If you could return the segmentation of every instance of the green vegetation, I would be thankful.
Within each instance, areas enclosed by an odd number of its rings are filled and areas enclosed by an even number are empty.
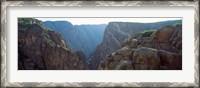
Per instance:
[[[46,29],[48,28],[44,26],[42,22],[43,21],[36,20],[38,19],[30,18],[18,18],[18,23],[25,25],[29,25],[30,27],[30,25],[35,26],[39,26],[45,30],[49,30],[50,29]]]
[[[174,27],[178,27],[176,26],[182,25],[180,23],[176,23],[172,26]]]
[[[146,31],[141,32],[142,37],[150,37],[153,33],[157,31],[158,30],[144,30]]]
[[[49,35],[47,34],[43,34],[43,38],[51,45],[49,46],[56,46],[56,44],[51,40]]]
[[[32,18],[18,18],[18,23],[27,24],[32,24]]]

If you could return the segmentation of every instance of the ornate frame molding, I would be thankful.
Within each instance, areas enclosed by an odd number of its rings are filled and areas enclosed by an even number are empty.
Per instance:
[[[2,1],[1,14],[1,40],[1,66],[1,83],[2,83],[1,87],[54,87],[58,86],[69,87],[188,87],[190,86],[199,87],[199,1],[195,0],[196,1],[116,1],[67,1],[62,1],[58,2],[54,1]],[[60,83],[46,82],[40,83],[42,82],[24,83],[25,82],[10,83],[6,81],[6,44],[6,17],[6,7],[8,6],[194,6],[195,8],[195,34],[195,68],[194,66],[195,72],[195,82],[193,83],[189,83],[183,82],[179,83],[169,82],[163,83],[141,82],[143,83],[137,82],[130,82],[116,83],[108,82],[110,83],[104,82],[93,82],[89,83],[81,82],[80,83],[68,82]]]

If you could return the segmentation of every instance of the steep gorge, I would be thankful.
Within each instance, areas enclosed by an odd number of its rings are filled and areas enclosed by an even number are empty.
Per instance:
[[[49,29],[57,32],[61,34],[61,35],[69,46],[73,51],[79,51],[83,52],[86,57],[86,61],[88,61],[92,54],[96,49],[97,46],[101,43],[103,39],[103,35],[106,25],[107,24],[89,25],[74,25],[67,21],[46,21],[42,23]]]

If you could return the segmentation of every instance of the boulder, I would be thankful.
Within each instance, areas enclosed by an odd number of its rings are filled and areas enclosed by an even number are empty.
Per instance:
[[[130,60],[122,60],[116,65],[118,66],[114,69],[117,70],[133,70],[132,61]]]
[[[134,68],[137,70],[154,70],[159,69],[160,63],[160,57],[158,55],[158,51],[155,49],[145,47],[141,47],[137,49],[136,49],[134,53],[133,54],[133,61],[132,61],[134,65]]]
[[[182,55],[170,52],[163,50],[159,50],[158,53],[160,57],[161,65],[166,67],[166,70],[178,70],[182,69]]]
[[[107,56],[105,60],[101,62],[98,68],[100,70],[104,70],[102,69],[107,70],[112,70],[116,69],[116,68],[119,64],[121,60],[123,60],[124,57],[122,55],[110,54],[111,55]]]
[[[112,61],[114,62],[110,62],[108,66],[109,70],[114,70],[115,69],[117,65],[117,61]]]
[[[113,58],[113,60],[118,62],[119,61],[124,58],[123,57],[122,55],[115,55],[111,57]]]
[[[116,51],[116,55],[117,54],[124,56],[128,56],[132,54],[132,49],[128,46],[126,46]]]
[[[132,48],[137,48],[138,42],[138,40],[136,39],[132,39],[130,42],[129,46]]]
[[[121,45],[121,47],[123,47],[129,44],[130,40],[128,37],[127,39],[125,39]]]
[[[170,39],[173,34],[174,30],[174,27],[170,26],[166,26],[168,27],[164,27],[157,31],[155,35],[157,35],[155,37],[157,38],[160,43],[168,43]]]

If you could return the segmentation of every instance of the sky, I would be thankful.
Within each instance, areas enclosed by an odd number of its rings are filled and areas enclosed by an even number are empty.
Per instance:
[[[175,20],[180,20],[183,18],[36,18],[36,19],[44,21],[66,21],[70,22],[74,25],[78,25],[89,24],[108,24],[110,22],[132,22],[147,23],[158,22],[162,21]]]

